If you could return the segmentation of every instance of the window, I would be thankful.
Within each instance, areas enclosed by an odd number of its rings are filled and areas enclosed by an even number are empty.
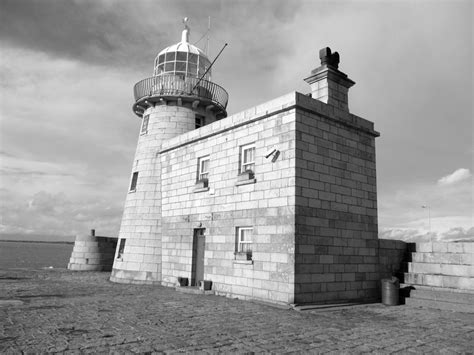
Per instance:
[[[209,176],[209,163],[210,161],[209,156],[207,156],[199,158],[198,164],[198,181],[207,180]]]
[[[195,115],[195,128],[197,129],[205,125],[205,117],[201,115]]]
[[[166,62],[165,65],[165,72],[173,72],[174,70],[174,64],[176,63],[172,62]]]
[[[175,70],[181,72],[183,72],[184,75],[186,71],[186,62],[182,62],[178,61],[177,60]]]
[[[252,240],[253,228],[251,227],[238,227],[237,230],[237,253],[239,253],[246,254],[251,256],[252,252]]]
[[[176,52],[170,52],[166,53],[166,61],[174,61],[176,56]]]
[[[145,115],[143,118],[141,130],[141,134],[147,133],[148,124],[149,120],[149,115]]]
[[[138,172],[134,172],[132,176],[131,186],[130,187],[130,191],[135,191],[136,189],[137,182],[138,178]]]
[[[126,239],[120,239],[119,244],[118,252],[117,253],[117,259],[121,259],[123,256],[125,245]]]
[[[187,58],[188,52],[186,52],[178,51],[176,54],[176,60],[181,61],[187,62]]]
[[[205,56],[181,51],[169,52],[160,55],[155,60],[154,71],[154,75],[158,75],[167,74],[174,75],[178,74],[184,78],[187,76],[192,77],[201,77],[210,66],[210,61]],[[211,74],[209,70],[203,79],[210,80]]]
[[[252,142],[252,144],[245,145],[241,147],[241,153],[240,160],[241,162],[240,173],[243,173],[247,171],[254,172],[255,164],[255,146]]]

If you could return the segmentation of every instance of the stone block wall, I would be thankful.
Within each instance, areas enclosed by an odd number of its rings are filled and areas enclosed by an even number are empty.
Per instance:
[[[216,293],[233,297],[258,299],[280,303],[293,303],[294,287],[294,267],[295,115],[295,92],[162,143],[161,153],[162,179],[162,278],[164,285],[175,285],[179,276],[191,278],[193,229],[205,227],[204,279],[212,281],[212,288]],[[239,175],[239,156],[240,146],[255,143],[255,160],[254,179],[243,180]],[[252,260],[236,260],[237,227],[253,227]],[[210,156],[209,181],[207,190],[196,186],[198,159],[206,155]],[[273,155],[267,158],[268,150],[278,149],[278,155],[275,160]]]
[[[466,241],[464,242],[434,242],[416,243],[412,249],[411,258],[407,264],[408,270],[404,275],[405,283],[417,286],[441,288],[453,290],[464,290],[464,292],[470,292],[474,291],[474,243]]]
[[[119,235],[119,246],[122,239],[126,240],[124,252],[120,258],[115,259],[111,277],[111,281],[125,283],[161,283],[161,277],[161,176],[162,170],[157,154],[162,142],[195,129],[195,115],[199,114],[206,117],[209,122],[215,121],[214,115],[199,107],[193,108],[190,103],[185,106],[180,106],[173,102],[163,102],[147,108],[143,116],[149,116],[148,127],[144,133],[140,130],[136,153],[134,158],[131,176],[134,172],[138,173],[136,189],[127,193]]]
[[[371,299],[377,297],[379,275],[375,154],[375,138],[379,134],[373,130],[373,123],[342,110],[301,94],[298,98],[299,108],[296,113],[296,204],[295,269],[295,303],[324,302],[357,299]]]

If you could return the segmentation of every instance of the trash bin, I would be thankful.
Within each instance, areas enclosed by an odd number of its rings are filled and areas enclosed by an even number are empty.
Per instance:
[[[382,279],[382,287],[381,285],[382,293],[382,304],[390,306],[399,305],[399,287],[400,287],[398,278],[394,277],[390,278],[392,279]]]

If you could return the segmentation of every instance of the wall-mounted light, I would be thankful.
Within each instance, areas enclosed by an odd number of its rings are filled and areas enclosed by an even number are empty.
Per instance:
[[[268,158],[272,157],[272,160],[270,161],[275,162],[277,160],[280,154],[280,151],[276,148],[278,147],[274,146],[272,148],[268,150],[265,156],[266,159],[270,159]]]

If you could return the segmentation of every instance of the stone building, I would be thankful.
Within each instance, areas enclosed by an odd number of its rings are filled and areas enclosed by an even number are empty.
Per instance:
[[[155,59],[153,76],[136,83],[134,111],[142,121],[111,277],[114,282],[166,285],[196,285],[207,280],[216,294],[288,304],[370,299],[377,298],[380,277],[400,260],[391,260],[388,253],[381,253],[378,237],[375,149],[375,138],[379,135],[371,122],[348,112],[348,89],[355,83],[338,69],[339,55],[326,47],[319,52],[321,63],[305,80],[310,86],[311,94],[293,92],[228,117],[226,110],[228,95],[224,89],[211,81],[210,61],[202,51],[189,43],[189,29],[185,27],[180,42],[161,51]]]

